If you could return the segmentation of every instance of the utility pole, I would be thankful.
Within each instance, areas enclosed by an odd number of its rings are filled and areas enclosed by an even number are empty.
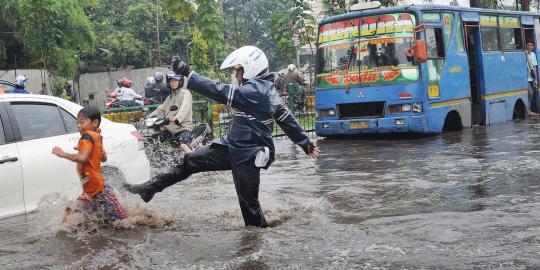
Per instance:
[[[159,26],[159,18],[160,8],[159,1],[161,0],[156,0],[156,6],[157,8],[156,17],[157,39],[157,46],[158,60],[158,64],[159,68],[161,65],[161,61],[160,44],[160,36],[159,31],[160,33]]]

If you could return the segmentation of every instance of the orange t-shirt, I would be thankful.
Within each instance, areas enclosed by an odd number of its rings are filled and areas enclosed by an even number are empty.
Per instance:
[[[5,94],[4,88],[3,90],[0,86],[0,94]]]
[[[103,191],[105,183],[101,173],[101,162],[104,151],[102,145],[102,136],[96,132],[92,131],[85,131],[79,140],[77,148],[79,152],[90,152],[89,160],[85,163],[78,163],[77,167],[83,188],[83,192],[90,197],[92,197]]]

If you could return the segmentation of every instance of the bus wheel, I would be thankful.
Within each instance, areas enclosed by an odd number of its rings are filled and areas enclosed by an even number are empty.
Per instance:
[[[519,98],[516,102],[516,103],[513,110],[513,120],[521,119],[525,119],[526,111],[525,106],[522,100],[520,99]]]
[[[463,128],[461,118],[458,112],[456,111],[451,111],[451,112],[447,114],[443,128],[443,132],[452,131],[462,130]]]

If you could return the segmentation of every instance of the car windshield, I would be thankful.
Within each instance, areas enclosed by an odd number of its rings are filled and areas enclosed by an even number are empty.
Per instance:
[[[330,23],[321,26],[319,30],[319,40],[316,83],[317,87],[327,87],[362,86],[386,83],[395,83],[417,81],[419,76],[418,67],[413,58],[406,55],[405,50],[409,48],[414,41],[414,35],[415,19],[414,15],[407,13],[394,13]]]

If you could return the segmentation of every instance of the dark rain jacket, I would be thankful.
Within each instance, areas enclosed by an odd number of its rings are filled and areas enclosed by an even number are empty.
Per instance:
[[[270,150],[270,158],[265,168],[268,168],[275,158],[275,149],[272,137],[273,125],[275,121],[290,139],[308,153],[309,138],[300,126],[290,110],[283,104],[279,95],[274,86],[274,74],[267,74],[247,81],[240,86],[218,83],[192,71],[187,80],[187,88],[200,93],[211,99],[234,108],[234,116],[229,125],[229,133],[227,138],[216,139],[213,143],[227,145],[232,163],[238,165],[251,159],[266,145]]]
[[[157,83],[157,82],[150,85],[145,86],[144,93],[145,91],[145,97],[149,98],[153,98],[161,103],[165,100],[170,93],[170,91],[166,84],[162,83]]]

